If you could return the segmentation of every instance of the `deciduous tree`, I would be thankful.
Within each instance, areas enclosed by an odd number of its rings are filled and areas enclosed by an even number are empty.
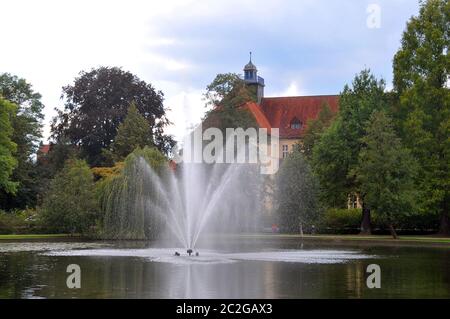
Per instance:
[[[412,212],[414,206],[416,190],[415,191],[414,177],[416,170],[416,163],[410,152],[402,144],[400,138],[397,137],[391,120],[384,111],[375,111],[371,116],[368,125],[366,135],[361,139],[363,146],[359,154],[359,163],[353,172],[360,185],[361,191],[365,194],[364,199],[366,204],[380,216],[388,225],[393,237],[398,238],[393,225],[399,220],[402,214],[407,214]]]
[[[303,226],[310,226],[318,220],[321,211],[318,200],[318,183],[303,155],[299,148],[297,148],[284,159],[276,178],[276,189],[277,209],[280,220],[280,224],[283,230],[289,232],[298,232],[303,233]]]
[[[87,159],[88,163],[93,166],[101,166],[103,162],[102,149],[110,147],[116,136],[118,127],[125,119],[129,105],[134,102],[138,111],[147,121],[151,130],[151,138],[154,144],[163,152],[168,152],[174,143],[171,137],[164,134],[163,130],[169,122],[166,116],[166,110],[163,104],[163,92],[154,90],[153,86],[141,80],[135,75],[115,67],[102,67],[86,72],[81,72],[79,77],[75,79],[74,83],[63,88],[63,98],[65,98],[65,105],[64,110],[59,110],[58,115],[54,120],[52,126],[52,135],[57,141],[60,136],[68,137],[72,143],[80,147],[81,156]]]
[[[398,102],[394,113],[396,121],[406,146],[411,149],[413,154],[419,161],[421,173],[418,178],[422,210],[434,212],[440,216],[440,234],[450,234],[450,219],[447,205],[450,201],[450,96],[449,84],[450,78],[450,57],[448,53],[450,38],[450,2],[446,0],[429,0],[421,3],[419,15],[410,19],[403,34],[401,46],[394,59],[394,89],[398,96]]]
[[[2,192],[14,194],[17,188],[17,183],[12,181],[11,180],[11,175],[18,162],[13,155],[16,149],[16,145],[11,138],[13,131],[11,120],[14,116],[16,111],[16,106],[12,103],[5,100],[0,95],[0,189]]]
[[[313,164],[315,172],[319,178],[322,190],[322,198],[330,207],[344,207],[348,195],[356,193],[360,196],[363,206],[363,213],[361,227],[361,233],[367,234],[371,232],[370,221],[370,210],[364,202],[364,196],[359,183],[352,172],[358,165],[359,153],[363,145],[360,139],[364,136],[368,120],[373,111],[387,109],[387,98],[385,92],[385,84],[383,80],[377,80],[368,70],[364,70],[352,81],[352,88],[346,85],[340,96],[340,110],[336,119],[330,127],[325,131],[320,140],[313,149]]]

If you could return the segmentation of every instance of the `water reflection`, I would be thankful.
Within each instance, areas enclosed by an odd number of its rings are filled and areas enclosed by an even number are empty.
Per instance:
[[[342,247],[304,244],[304,250],[317,249],[350,250],[359,251],[368,256],[378,256],[378,258],[350,259],[342,263],[299,263],[243,259],[236,262],[205,264],[153,262],[146,258],[131,256],[59,256],[45,255],[40,251],[0,252],[0,298],[34,298],[38,297],[53,298],[382,298],[429,298],[433,297],[450,298],[450,250],[446,248],[382,247],[368,248],[352,246]],[[234,250],[226,253],[233,254],[256,252],[260,253],[265,249],[292,249],[299,250],[300,246],[298,242],[280,240],[264,243],[247,242],[242,245],[235,245]],[[372,263],[380,264],[382,271],[382,289],[367,289],[366,284],[366,267]],[[80,265],[82,272],[82,289],[68,289],[65,282],[67,277],[66,266],[72,263]],[[126,243],[134,249],[143,247],[136,243],[132,244]],[[227,244],[227,249],[234,245]]]

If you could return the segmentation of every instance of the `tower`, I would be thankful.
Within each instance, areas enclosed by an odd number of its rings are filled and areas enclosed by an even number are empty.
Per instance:
[[[257,100],[258,103],[261,103],[261,101],[264,96],[264,86],[265,86],[263,78],[258,76],[257,74],[257,70],[256,66],[252,63],[252,54],[250,51],[250,59],[249,63],[245,65],[244,70],[244,80],[246,84],[252,86],[256,86]]]

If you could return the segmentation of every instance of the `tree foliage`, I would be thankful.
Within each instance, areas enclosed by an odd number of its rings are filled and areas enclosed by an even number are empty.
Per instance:
[[[36,153],[39,142],[42,136],[42,121],[44,117],[42,113],[44,106],[41,100],[41,95],[33,90],[32,86],[26,80],[7,73],[0,74],[0,96],[16,105],[15,114],[11,122],[14,133],[12,137],[13,142],[17,145],[17,151],[15,154],[17,161],[17,167],[13,170],[12,179],[18,184],[17,191],[14,195],[5,193],[0,193],[0,207],[5,209],[18,208],[22,208],[35,205],[39,189],[39,182],[40,176],[36,168],[32,158]]]
[[[212,82],[207,87],[204,96],[207,103],[206,104],[214,107],[218,106],[227,107],[236,107],[246,102],[252,101],[256,102],[256,91],[253,87],[246,85],[244,80],[237,74],[233,73],[227,73],[223,74],[218,74]]]
[[[151,130],[151,138],[153,142],[161,151],[166,152],[172,147],[174,143],[171,137],[164,134],[163,130],[169,122],[166,116],[166,110],[163,105],[163,92],[154,90],[153,86],[141,80],[135,75],[115,67],[102,67],[86,72],[81,72],[79,77],[75,79],[74,83],[63,88],[63,96],[65,100],[64,110],[58,111],[58,115],[54,120],[52,126],[52,135],[57,141],[60,136],[68,137],[72,143],[80,147],[81,156],[87,159],[88,163],[93,166],[101,166],[103,161],[102,149],[108,149],[116,136],[119,125],[124,121],[130,104],[134,102],[138,111],[147,121]]]
[[[12,181],[11,178],[12,173],[17,164],[14,154],[16,150],[16,145],[11,138],[13,131],[11,120],[15,115],[16,106],[12,103],[4,99],[0,95],[0,189],[2,192],[14,194],[17,188],[17,183]]]
[[[138,111],[134,103],[131,103],[126,117],[123,123],[119,125],[117,134],[111,146],[113,156],[115,161],[119,161],[122,160],[131,153],[138,147],[142,148],[146,146],[152,146],[151,132],[150,127],[147,121]]]
[[[357,193],[364,203],[364,195],[359,182],[352,173],[359,163],[359,154],[363,144],[361,139],[365,134],[365,129],[370,116],[375,110],[382,110],[387,108],[387,98],[384,92],[385,85],[383,80],[378,81],[368,70],[364,70],[352,81],[352,87],[346,85],[340,96],[340,111],[335,121],[323,134],[319,142],[315,144],[313,151],[313,166],[321,185],[321,198],[329,207],[343,207],[349,194]],[[362,232],[370,233],[370,212],[364,206],[363,214]]]
[[[394,239],[396,236],[393,225],[401,219],[401,215],[411,213],[413,209],[416,193],[415,189],[414,178],[416,171],[416,163],[410,152],[402,144],[400,138],[397,137],[391,120],[384,111],[375,111],[370,118],[366,134],[361,140],[364,145],[359,154],[359,162],[358,166],[353,173],[361,186],[361,191],[365,194],[364,199],[367,205],[386,221],[391,229]]]
[[[292,232],[298,232],[305,224],[310,226],[315,222],[317,222],[321,211],[318,200],[318,183],[303,155],[299,148],[297,148],[285,158],[276,177],[276,191],[277,205],[280,222],[283,231]]]
[[[317,119],[309,120],[307,126],[301,145],[304,154],[307,159],[311,159],[312,157],[314,145],[319,141],[322,135],[327,128],[331,125],[334,115],[328,103],[324,103],[319,114]]]
[[[49,190],[44,200],[41,210],[43,222],[51,231],[69,233],[90,233],[90,228],[96,224],[96,219],[99,218],[99,206],[95,194],[93,175],[89,167],[85,161],[81,160],[69,160],[64,167],[51,182]]]
[[[163,170],[168,168],[167,161],[163,154],[159,152],[156,148],[144,147],[143,149],[139,148],[127,156],[119,174],[114,174],[100,182],[98,192],[101,205],[104,216],[102,236],[106,238],[111,239],[136,239],[155,238],[158,234],[162,226],[162,219],[155,211],[158,200],[155,196],[156,192],[152,187],[153,183],[146,169],[146,165],[148,165],[157,172],[162,174]]]
[[[432,211],[441,215],[441,221],[440,232],[448,234],[450,230],[450,223],[448,211],[450,181],[450,98],[449,81],[450,59],[448,52],[450,37],[450,2],[443,0],[431,0],[421,3],[419,15],[410,19],[403,34],[401,46],[394,59],[394,87],[398,100],[394,114],[398,128],[405,143],[419,162],[422,174],[418,177],[418,181],[423,211]]]

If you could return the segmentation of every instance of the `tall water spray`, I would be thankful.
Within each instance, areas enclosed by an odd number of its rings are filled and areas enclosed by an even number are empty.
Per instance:
[[[261,182],[262,178],[256,166],[248,164],[206,164],[184,163],[171,170],[168,165],[154,165],[159,161],[151,161],[155,154],[149,157],[145,151],[133,153],[126,163],[122,176],[115,181],[105,197],[107,215],[105,221],[105,237],[125,239],[138,239],[160,237],[176,238],[177,242],[187,248],[194,248],[201,235],[208,232],[227,231],[235,232],[258,227],[261,205]]]

